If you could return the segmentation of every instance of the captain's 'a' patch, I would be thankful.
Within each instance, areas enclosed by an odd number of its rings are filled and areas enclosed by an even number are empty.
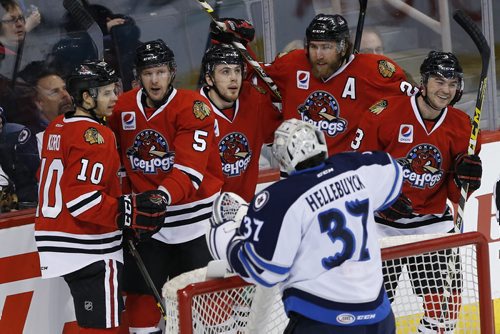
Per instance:
[[[380,114],[383,110],[387,108],[388,104],[387,100],[380,100],[371,106],[369,109],[370,112],[376,114],[376,115]]]

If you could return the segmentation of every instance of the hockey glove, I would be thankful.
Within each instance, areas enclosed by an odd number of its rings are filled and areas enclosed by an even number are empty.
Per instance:
[[[119,198],[119,208],[116,220],[118,227],[138,241],[144,240],[149,238],[163,227],[168,201],[166,194],[159,190],[153,190],[138,194],[124,195]]]
[[[223,260],[227,260],[227,248],[231,241],[235,236],[242,220],[248,211],[248,203],[237,194],[230,192],[224,192],[214,201],[212,215],[210,219],[210,225],[206,233],[206,239],[211,254],[214,259]]]
[[[482,167],[481,158],[477,155],[470,155],[460,154],[455,161],[455,176],[454,180],[460,188],[464,182],[469,183],[469,191],[470,193],[478,189],[481,185]]]
[[[245,45],[253,40],[255,35],[255,30],[251,23],[245,20],[240,19],[228,18],[221,18],[218,22],[222,24],[220,25],[212,21],[210,27],[211,35],[212,42],[217,43],[221,43],[230,44],[234,41],[237,41]]]
[[[401,193],[399,197],[395,200],[391,206],[384,210],[378,211],[378,215],[383,219],[390,221],[396,221],[402,218],[406,218],[411,216],[413,212],[411,200],[403,194]]]

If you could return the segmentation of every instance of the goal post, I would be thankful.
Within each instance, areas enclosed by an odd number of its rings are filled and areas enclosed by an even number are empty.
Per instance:
[[[168,282],[163,289],[168,316],[165,333],[204,333],[208,334],[223,333],[282,333],[287,324],[288,320],[284,312],[278,287],[265,288],[247,283],[237,276],[206,280],[206,267],[179,276]],[[453,262],[460,271],[459,282],[454,284],[459,287],[459,293],[450,294],[458,298],[449,298],[447,312],[456,311],[456,328],[453,333],[478,333],[485,334],[494,333],[493,312],[491,293],[488,244],[486,238],[477,231],[458,234],[412,236],[408,238],[394,237],[381,239],[382,255],[385,265],[394,260],[430,265],[429,260],[446,261],[451,253],[455,257]],[[404,269],[398,279],[392,307],[396,317],[398,334],[415,333],[418,323],[424,312],[422,296],[416,294],[409,278],[408,270]],[[441,263],[436,265],[444,267],[448,263]],[[437,253],[445,256],[430,256]]]

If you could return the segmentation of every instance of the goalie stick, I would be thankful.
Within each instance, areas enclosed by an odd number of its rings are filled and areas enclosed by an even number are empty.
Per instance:
[[[164,303],[149,274],[142,260],[142,259],[135,246],[133,240],[127,238],[127,243],[129,250],[137,265],[146,283],[150,288],[152,292],[162,316],[166,321],[167,319],[166,308]]]
[[[468,154],[470,155],[474,154],[477,143],[477,137],[479,132],[481,115],[483,102],[486,91],[487,77],[487,73],[491,54],[489,45],[481,31],[468,15],[467,16],[462,10],[458,10],[454,13],[453,17],[458,24],[464,29],[471,38],[476,46],[481,56],[482,64],[479,87],[477,94],[474,116],[472,122],[472,131],[469,139]],[[457,219],[455,225],[455,233],[463,232],[463,214],[468,191],[468,183],[463,183],[461,187],[461,191],[457,215]]]
[[[104,58],[103,33],[98,25],[92,16],[88,12],[81,3],[77,0],[64,0],[63,5],[64,7],[82,27],[88,34],[96,46],[98,53],[98,59],[103,60]]]
[[[233,41],[232,44],[241,54],[250,65],[256,72],[259,76],[267,85],[271,90],[275,96],[281,100],[281,95],[276,84],[263,69],[258,62],[253,59],[243,44],[237,41]],[[197,0],[198,2],[210,17],[217,25],[221,30],[225,30],[225,24],[218,22],[214,16],[214,10],[207,1],[203,0]]]
[[[490,48],[484,36],[481,31],[468,15],[460,10],[456,10],[453,16],[454,20],[462,27],[471,38],[476,46],[481,56],[482,64],[480,79],[476,102],[474,117],[472,121],[472,127],[471,134],[469,139],[468,154],[471,155],[475,153],[480,124],[480,119],[484,97],[486,91],[487,73],[490,57]],[[458,271],[460,271],[460,257],[459,250],[453,249],[447,260],[447,269],[448,273],[444,281],[445,285],[441,302],[441,307],[443,319],[450,319],[450,312],[458,312],[459,308],[450,310],[450,297],[453,301],[454,291],[453,281],[461,280]],[[468,184],[464,182],[461,186],[461,191],[458,209],[457,219],[454,226],[454,232],[459,233],[463,232],[463,213],[468,191]]]
[[[358,20],[356,32],[355,40],[353,48],[353,53],[357,53],[359,52],[362,35],[363,30],[364,26],[364,22],[366,14],[367,4],[367,0],[359,0],[359,3],[360,7]]]

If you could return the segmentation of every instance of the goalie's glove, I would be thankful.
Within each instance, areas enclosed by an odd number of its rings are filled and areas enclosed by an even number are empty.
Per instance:
[[[255,34],[255,30],[251,23],[245,20],[232,18],[221,18],[216,22],[212,21],[210,25],[210,35],[213,43],[221,43],[230,44],[234,41],[237,41],[241,43],[245,46],[254,39]]]
[[[469,184],[469,191],[470,193],[476,190],[480,187],[481,183],[482,169],[482,163],[480,157],[477,155],[471,155],[459,154],[455,160],[455,175],[454,179],[457,185],[461,187],[464,182]]]
[[[234,238],[243,218],[246,214],[248,210],[248,203],[237,194],[230,192],[223,192],[214,202],[212,216],[210,219],[210,225],[206,234],[207,243],[211,254],[214,259],[221,260],[227,260],[227,248],[233,238]]]
[[[138,241],[147,239],[160,230],[164,222],[168,201],[167,195],[163,191],[157,190],[152,190],[137,194],[124,195],[119,198],[119,205],[118,214],[116,220],[117,226],[134,239]]]
[[[384,210],[378,211],[378,215],[382,218],[389,221],[396,221],[403,218],[407,218],[411,216],[413,212],[411,200],[406,196],[402,192],[399,197],[393,202],[391,206],[390,206]]]

